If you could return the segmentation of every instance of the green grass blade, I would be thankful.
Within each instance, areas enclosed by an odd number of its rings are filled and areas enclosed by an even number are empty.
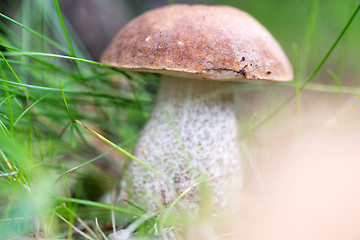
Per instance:
[[[63,101],[66,108],[66,110],[70,119],[73,120],[74,120],[74,118],[71,112],[70,111],[69,107],[66,100],[64,92],[62,89],[62,81],[61,83],[61,96]]]
[[[10,70],[14,77],[16,78],[17,82],[21,84],[22,83],[20,79],[6,59],[1,51],[0,50],[0,54],[2,58],[5,62],[7,66]],[[29,128],[29,146],[31,149],[32,145],[32,127],[31,116],[31,112],[28,112],[28,116]],[[24,94],[25,92],[26,104],[26,108],[28,108],[30,102],[29,97],[29,95],[26,89],[27,88],[23,88]],[[15,128],[15,124],[14,122],[14,126]],[[26,110],[25,113],[27,112]]]
[[[171,212],[174,208],[177,203],[191,190],[198,185],[204,182],[204,180],[195,183],[183,191],[166,209],[164,212],[163,217],[160,223],[160,229],[163,230],[165,225],[165,223]]]
[[[342,89],[342,84],[340,79],[333,71],[329,70],[328,71],[329,75],[331,76],[334,82],[338,88],[339,90],[340,93]]]
[[[356,106],[359,102],[360,101],[360,97],[359,95],[353,104],[350,110],[346,115],[345,119],[345,123],[348,119],[350,119],[351,116]]]
[[[11,100],[11,96],[9,92],[8,86],[5,84],[3,84],[4,89],[8,107],[8,118],[7,118],[9,122],[10,128],[10,135],[13,136],[14,130],[14,124],[13,126],[14,118],[13,113]]]
[[[296,89],[295,88],[296,100],[296,104],[297,122],[297,126],[299,126],[300,112],[300,107],[301,102],[300,95],[300,85],[301,85],[299,77],[299,73],[298,56],[298,49],[297,45],[294,44],[293,46],[294,64],[294,77]]]
[[[103,64],[99,62],[94,61],[80,58],[63,55],[47,53],[37,52],[29,52],[26,51],[22,52],[8,52],[4,53],[4,55],[9,56],[18,56],[22,55],[29,56],[40,56],[58,58],[72,60],[82,62],[96,65],[108,68],[112,68],[110,66]]]
[[[360,88],[354,87],[347,87],[335,85],[330,85],[318,83],[313,83],[309,82],[305,87],[306,90],[321,92],[328,93],[334,93],[339,94],[337,93],[348,94],[356,94],[356,95],[360,94]],[[294,88],[296,89],[296,86],[293,85],[295,84],[285,83],[281,85],[284,86]]]
[[[132,101],[134,100],[130,97],[120,96],[115,96],[103,93],[89,92],[75,90],[69,89],[64,89],[40,86],[27,84],[14,82],[5,80],[0,78],[0,82],[9,85],[14,86],[23,87],[37,91],[46,91],[57,92],[61,93],[63,91],[64,93],[71,94],[87,96],[91,96],[95,97],[112,99],[116,99],[124,101]],[[149,101],[145,99],[141,99],[142,102],[147,102]]]
[[[67,49],[63,47],[63,46],[47,37],[36,31],[31,29],[32,28],[27,27],[20,23],[5,15],[1,13],[0,12],[0,17],[2,17],[13,23],[18,26],[30,32],[34,35],[38,37],[47,42],[58,49],[65,53],[68,53]]]
[[[120,147],[110,141],[98,133],[88,127],[81,122],[77,120],[75,120],[76,122],[89,131],[112,147],[119,151],[128,157],[134,160],[149,170],[154,173],[159,174],[159,172],[155,169],[149,166],[136,157]]]
[[[61,202],[68,202],[75,203],[88,206],[101,208],[109,210],[113,210],[118,212],[125,213],[137,216],[140,216],[144,214],[137,211],[129,209],[118,207],[97,202],[95,202],[87,200],[70,198],[54,196],[53,198]]]
[[[305,81],[303,82],[299,88],[299,91],[302,91],[305,87],[318,72],[323,65],[326,61],[333,51],[345,34],[351,24],[354,20],[360,9],[360,4],[358,4],[358,5],[351,17],[337,38],[328,51]],[[288,98],[279,106],[271,113],[256,125],[253,130],[256,130],[266,123],[275,116],[296,97],[296,93],[294,93]]]
[[[33,107],[38,103],[43,100],[43,99],[47,97],[48,94],[40,98],[34,102],[23,111],[17,118],[14,122],[14,127],[15,127],[22,117]]]
[[[70,52],[70,55],[75,58],[76,56],[72,42],[70,38],[64,22],[59,5],[57,0],[54,0],[54,2],[58,16],[61,26],[63,30],[64,35],[66,39],[67,44]],[[81,72],[80,68],[78,64],[78,62],[74,61],[75,66],[80,77],[82,75]]]
[[[99,155],[94,158],[91,159],[87,161],[86,162],[79,165],[66,171],[62,173],[61,173],[57,179],[58,182],[64,175],[72,173],[78,170],[83,167],[88,165],[104,157],[108,154],[115,150],[113,149],[112,149]]]
[[[306,32],[305,32],[303,41],[302,46],[302,51],[300,65],[301,63],[301,69],[304,74],[307,74],[307,66],[308,66],[307,62],[309,58],[309,54],[311,46],[311,42],[314,36],[316,23],[319,12],[319,0],[311,0],[310,7],[310,13],[306,27]]]
[[[17,82],[21,84],[22,83],[17,75],[7,60],[4,56],[1,50],[0,53],[0,54],[2,58],[6,64],[7,66],[10,70],[13,75],[17,81]],[[25,88],[24,91],[25,92],[26,92]]]
[[[300,88],[301,90],[305,87],[307,83],[311,81],[311,79],[315,76],[326,61],[345,34],[351,24],[355,18],[358,13],[360,9],[360,4],[359,4],[351,17],[343,29],[338,37],[332,45],[329,50],[322,59],[312,72],[308,77],[302,84]]]

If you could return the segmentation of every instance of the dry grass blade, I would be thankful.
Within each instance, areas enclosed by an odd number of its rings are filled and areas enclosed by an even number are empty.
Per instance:
[[[65,209],[78,220],[81,225],[96,239],[98,239],[98,238],[95,232],[91,229],[87,223],[82,220],[79,216],[72,211],[71,211],[64,203],[62,204],[64,209]]]
[[[95,217],[95,222],[98,230],[103,238],[103,239],[108,240],[108,239],[105,234],[101,229],[98,223],[98,219],[96,218]]]
[[[90,236],[79,229],[72,224],[59,214],[55,212],[56,217],[57,216],[66,223],[70,225],[74,230],[87,239],[93,240],[97,240],[91,237]]]

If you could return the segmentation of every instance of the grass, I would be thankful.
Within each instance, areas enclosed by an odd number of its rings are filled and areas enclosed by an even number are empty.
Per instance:
[[[134,203],[127,202],[108,204],[98,202],[103,193],[116,188],[121,171],[128,157],[141,162],[130,154],[141,128],[149,116],[154,97],[157,80],[154,76],[120,72],[91,59],[81,42],[75,39],[57,1],[32,0],[23,2],[9,1],[17,11],[13,18],[0,13],[0,228],[0,234],[4,239],[20,236],[28,236],[60,239],[65,238],[105,239],[113,230],[115,221],[118,229],[127,227],[141,236],[152,236],[185,223],[186,219],[172,218],[171,214],[176,202],[159,212],[148,213]],[[342,7],[333,23],[338,35],[334,36],[334,30],[325,29],[318,32],[325,20],[321,16],[325,14],[320,1],[309,1],[310,14],[303,14],[308,20],[300,23],[289,21],[304,30],[294,34],[301,40],[290,41],[283,46],[289,53],[292,47],[297,81],[269,89],[267,84],[249,84],[238,91],[262,91],[271,99],[266,109],[259,108],[256,117],[244,118],[240,124],[247,129],[247,138],[253,146],[256,135],[266,136],[267,126],[273,124],[272,117],[288,111],[289,104],[296,98],[298,124],[301,124],[302,113],[300,109],[304,102],[302,91],[306,90],[319,93],[360,95],[359,88],[350,86],[360,83],[358,65],[347,59],[358,59],[360,34],[356,31],[353,25],[360,26],[357,16],[360,6],[356,1],[347,1],[348,6]],[[266,8],[258,6],[259,2],[248,0],[242,8],[257,17]],[[291,39],[289,31],[293,27],[287,26],[274,29],[281,42]],[[359,98],[354,101],[344,118],[350,118],[357,106]],[[276,0],[267,1],[268,9],[279,10]],[[266,20],[271,31],[276,24],[277,19]],[[313,48],[325,39],[332,39],[321,44],[319,52]],[[231,5],[236,6],[238,2],[224,1]],[[351,81],[347,80],[346,72],[350,72]],[[306,11],[302,6],[299,11]],[[356,50],[349,50],[352,45]],[[327,69],[331,78],[326,75]],[[144,164],[147,168],[157,171]],[[308,74],[308,69],[314,70]]]
[[[296,92],[289,97],[277,108],[263,120],[255,126],[254,130],[255,129],[262,126],[262,124],[266,123],[269,119],[276,115],[282,109],[292,101],[295,97],[299,96],[299,92],[301,92],[306,86],[315,76],[324,64],[334,50],[335,48],[343,37],[346,32],[351,24],[358,13],[360,9],[360,3],[358,6],[343,29],[338,37],[331,46],[329,50],[327,51],[325,55],[307,78],[302,82],[300,86],[296,86]],[[295,75],[297,79],[297,68],[295,68]],[[295,56],[298,54],[294,54]],[[298,97],[297,100],[299,101]]]
[[[1,85],[0,89],[1,135],[1,186],[0,194],[2,220],[0,224],[0,230],[2,237],[27,235],[31,233],[35,236],[56,237],[71,237],[73,232],[73,225],[77,218],[91,219],[94,228],[94,220],[87,211],[98,212],[97,221],[103,230],[104,219],[111,222],[111,214],[121,223],[126,224],[141,214],[132,206],[114,206],[93,202],[115,183],[120,171],[111,172],[111,168],[101,169],[111,150],[95,149],[101,139],[92,138],[81,126],[91,125],[91,129],[100,129],[102,133],[111,137],[111,142],[103,139],[126,154],[125,148],[131,149],[137,136],[139,126],[143,125],[147,115],[143,113],[143,109],[150,109],[154,94],[144,90],[146,81],[155,82],[157,80],[136,76],[139,81],[129,81],[126,74],[122,74],[100,63],[83,58],[76,50],[80,48],[71,40],[59,7],[56,0],[44,10],[41,1],[33,1],[34,5],[22,4],[19,9],[29,7],[31,13],[19,11],[22,14],[41,13],[39,18],[32,16],[23,16],[28,22],[21,22],[1,14],[2,19],[7,21],[1,21]],[[97,195],[89,199],[90,192],[81,192],[81,185],[88,180],[89,174],[98,176]],[[44,35],[51,29],[62,29],[62,34],[58,39]],[[46,21],[47,13],[58,17],[58,21]],[[114,85],[121,84],[125,90],[119,94]],[[122,155],[118,154],[119,159],[125,159]],[[116,167],[121,169],[122,161]],[[83,125],[71,124],[76,121]],[[81,200],[76,198],[84,198],[89,200]],[[129,127],[129,122],[135,124]],[[77,120],[84,121],[85,125]]]

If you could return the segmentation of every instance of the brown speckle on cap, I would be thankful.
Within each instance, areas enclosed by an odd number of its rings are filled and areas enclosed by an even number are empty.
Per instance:
[[[203,78],[223,80],[250,79],[254,78],[259,79],[279,81],[291,80],[293,76],[293,70],[286,56],[279,45],[269,32],[258,22],[248,14],[233,7],[219,6],[189,5],[175,4],[152,10],[141,15],[125,26],[118,34],[103,54],[101,62],[120,69],[153,72],[162,74],[175,75],[184,74],[189,75],[193,78]],[[243,62],[253,63],[248,65],[245,73]]]

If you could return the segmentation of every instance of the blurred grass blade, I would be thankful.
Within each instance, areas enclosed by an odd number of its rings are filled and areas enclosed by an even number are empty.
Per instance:
[[[97,217],[95,219],[95,223],[98,231],[99,231],[101,235],[104,240],[109,240],[101,228],[100,228]]]
[[[66,39],[67,44],[70,52],[70,55],[75,58],[76,58],[76,56],[72,42],[70,38],[64,22],[59,5],[57,0],[54,0],[54,2],[58,16],[61,26],[63,30],[64,35]],[[81,72],[80,68],[77,61],[74,61],[75,66],[80,77],[82,75]]]
[[[297,127],[299,127],[300,115],[301,98],[300,97],[300,87],[301,85],[299,77],[299,73],[298,54],[298,48],[296,44],[294,44],[293,47],[293,55],[294,61],[293,59],[294,65],[294,78],[296,89],[295,87],[296,101],[296,114],[297,112],[296,121]]]
[[[67,103],[63,89],[62,81],[61,83],[60,81],[61,89],[61,94],[63,102],[66,108],[66,110],[68,115],[71,120],[74,120],[74,118],[71,112],[70,111],[70,110]]]
[[[47,97],[48,94],[45,95],[34,102],[23,111],[17,118],[14,122],[14,127],[15,127],[22,117],[33,107],[38,103],[43,100],[43,99]]]
[[[351,17],[337,38],[328,51],[305,81],[302,83],[298,90],[299,92],[303,90],[305,87],[318,72],[323,65],[326,61],[345,34],[351,24],[354,20],[360,9],[360,4],[358,4],[358,5]],[[279,111],[280,111],[286,106],[296,97],[296,93],[294,93],[288,98],[279,106],[271,113],[256,125],[253,130],[256,130],[266,123],[275,116],[276,116]]]
[[[84,124],[78,120],[75,120],[75,122],[76,122],[86,129],[99,138],[122,153],[127,156],[134,160],[149,170],[157,174],[159,174],[159,172],[155,169],[149,166],[136,157],[131,154],[125,150],[119,147],[118,146],[107,139],[100,134],[88,127]]]
[[[131,235],[139,228],[139,226],[143,224],[150,219],[156,216],[159,213],[156,211],[154,212],[149,212],[141,216],[140,218],[133,222],[128,226],[124,229],[121,231],[125,231],[126,237],[128,238],[124,238],[125,239],[130,239]],[[123,237],[123,236],[124,235],[120,236]],[[122,238],[119,239],[123,239],[123,238]],[[118,239],[120,238],[116,238]]]
[[[333,71],[329,70],[328,71],[329,75],[331,76],[334,82],[338,88],[340,94],[341,92],[342,94],[342,84],[340,79]]]
[[[1,13],[0,12],[0,17],[2,17],[13,23],[30,32],[34,35],[38,37],[52,45],[58,49],[65,53],[69,53],[68,52],[63,46],[47,37],[29,28],[7,16]]]
[[[326,61],[333,51],[345,34],[351,24],[355,18],[358,13],[360,9],[360,3],[359,3],[356,9],[351,17],[343,29],[338,37],[323,58],[304,82],[302,84],[300,87],[300,91],[301,90],[305,87],[307,83],[311,81],[311,79],[315,76]]]
[[[76,213],[66,206],[66,204],[63,204],[62,207],[69,212],[72,216],[76,218],[76,220],[91,234],[95,239],[99,239],[98,238],[94,231],[90,228],[88,224],[79,217]]]
[[[114,96],[103,93],[89,92],[80,91],[76,90],[68,89],[64,89],[48,87],[39,86],[26,84],[13,82],[12,81],[8,81],[0,78],[0,82],[5,83],[9,85],[14,86],[24,87],[35,90],[44,91],[58,92],[60,93],[63,91],[65,93],[92,96],[102,98],[117,99],[125,101],[132,101],[132,99],[130,98],[126,98],[123,96]],[[143,99],[140,101],[144,102],[147,101]]]
[[[13,69],[6,59],[1,51],[0,50],[0,54],[2,58],[5,62],[7,66],[10,70],[13,75],[19,84],[23,84],[22,83],[18,76]],[[22,87],[24,88],[22,88],[25,94],[26,101],[26,105],[28,108],[29,104],[29,95],[26,89],[26,88]],[[29,120],[31,119],[31,115],[29,111]],[[30,136],[31,134],[31,128],[29,128],[30,132]],[[14,126],[15,128],[15,124],[14,122]],[[31,140],[30,138],[30,142],[31,144]]]
[[[315,91],[327,93],[334,93],[349,94],[353,94],[357,95],[360,94],[360,88],[356,87],[346,87],[342,86],[325,84],[317,83],[313,83],[309,82],[305,87],[305,89],[311,91]],[[297,89],[296,88],[296,86],[294,86],[291,82],[291,84],[290,83],[281,85],[285,86]]]
[[[87,200],[70,198],[54,196],[53,198],[61,202],[68,202],[75,203],[88,206],[102,208],[102,209],[113,210],[119,212],[126,213],[132,215],[138,216],[142,216],[144,214],[137,211],[129,209],[119,207],[105,204],[97,202]]]
[[[21,81],[11,66],[7,60],[4,56],[1,50],[0,53],[0,54],[5,63],[10,70],[13,75],[14,76],[18,83],[22,83]],[[24,87],[24,91],[26,94],[26,90]]]
[[[309,59],[309,54],[311,46],[311,42],[313,38],[315,31],[315,29],[317,18],[319,14],[319,0],[311,0],[310,7],[310,14],[308,18],[308,21],[306,25],[306,30],[305,32],[301,50],[301,55],[300,64],[301,69],[304,74],[307,74],[307,65],[306,63]]]
[[[203,180],[198,182],[197,182],[190,186],[181,193],[166,209],[163,215],[163,217],[160,223],[160,229],[163,230],[164,228],[165,223],[171,212],[176,204],[191,190],[198,185],[206,181]]]
[[[63,217],[59,214],[55,212],[56,217],[57,216],[66,223],[77,232],[81,235],[87,239],[94,240],[95,240],[95,239],[91,237],[79,229]]]
[[[99,62],[94,61],[81,58],[74,57],[63,55],[53,54],[49,53],[35,52],[30,52],[25,51],[21,52],[7,52],[3,55],[10,56],[19,56],[23,55],[28,56],[41,56],[48,57],[59,58],[77,61],[87,63],[96,65],[108,68],[112,68],[110,66],[103,64]]]
[[[346,122],[351,116],[351,115],[353,112],[356,106],[359,102],[360,98],[360,97],[359,95],[353,104],[350,110],[347,114],[344,121]]]
[[[94,158],[91,159],[87,161],[86,162],[79,165],[66,171],[59,175],[59,176],[56,181],[59,181],[64,175],[69,174],[76,171],[81,168],[92,163],[93,162],[94,162],[99,159],[105,156],[111,152],[115,150],[113,149],[110,150],[99,155]]]
[[[14,124],[13,126],[14,121],[13,118],[14,120],[12,105],[11,100],[11,96],[7,85],[5,84],[3,84],[3,87],[5,91],[5,98],[7,102],[8,110],[8,116],[7,118],[9,122],[10,127],[10,131],[9,131],[11,136],[13,135],[14,131]],[[7,129],[6,127],[5,129]]]

